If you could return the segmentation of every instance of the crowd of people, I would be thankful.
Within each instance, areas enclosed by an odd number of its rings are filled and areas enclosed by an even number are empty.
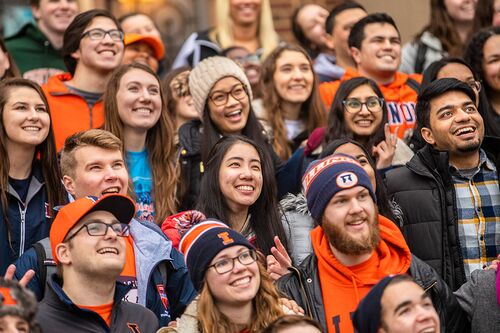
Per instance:
[[[430,0],[430,22],[403,46],[397,24],[382,8],[373,14],[353,0],[339,1],[332,9],[309,3],[295,9],[290,20],[295,43],[284,43],[274,29],[270,0],[215,0],[214,27],[189,35],[175,59],[167,59],[159,30],[148,15],[136,12],[117,17],[102,8],[80,12],[77,0],[29,0],[34,20],[0,41],[0,253],[0,332],[288,333],[404,333],[496,333],[500,328],[500,179],[500,0]]]

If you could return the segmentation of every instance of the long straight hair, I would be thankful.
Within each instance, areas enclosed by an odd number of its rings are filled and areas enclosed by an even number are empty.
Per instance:
[[[216,24],[215,28],[210,35],[211,39],[218,42],[223,50],[234,45],[233,29],[234,23],[230,15],[230,0],[216,0],[215,8],[216,20]],[[278,45],[279,37],[274,28],[274,26],[270,2],[269,0],[262,0],[261,2],[258,26],[257,31],[257,35],[260,45],[263,50],[263,56],[264,58]]]
[[[258,259],[256,262],[258,266],[260,275],[260,287],[253,301],[253,316],[251,322],[247,328],[249,332],[258,332],[266,327],[273,321],[284,314],[279,302],[280,296],[272,280],[266,271],[263,264]],[[217,304],[205,279],[198,301],[198,320],[202,333],[234,333],[240,330],[231,321],[231,319],[226,316],[218,309]]]
[[[21,77],[21,73],[16,65],[14,60],[10,53],[9,53],[7,49],[4,41],[2,37],[0,37],[0,48],[1,50],[5,55],[9,61],[9,67],[5,72],[3,77],[0,77],[0,79],[13,78],[17,77]]]
[[[287,238],[279,215],[277,196],[277,190],[273,165],[270,157],[267,151],[253,141],[243,136],[234,135],[222,138],[213,148],[209,154],[210,158],[205,165],[205,174],[202,179],[198,204],[197,209],[204,213],[207,217],[216,218],[222,221],[226,221],[231,228],[231,222],[229,218],[229,208],[225,198],[220,188],[220,180],[219,173],[224,157],[229,149],[234,145],[238,143],[245,143],[250,145],[255,148],[261,161],[262,179],[263,177],[261,193],[255,203],[250,206],[248,211],[251,215],[250,222],[250,227],[254,231],[256,238],[256,244],[257,248],[267,255],[271,253],[271,249],[274,245],[274,236],[278,236],[286,248],[288,248]]]
[[[274,75],[277,69],[276,64],[277,61],[284,51],[289,51],[301,53],[305,56],[309,63],[313,76],[313,84],[310,96],[302,103],[299,118],[306,123],[306,129],[310,134],[315,128],[325,126],[326,122],[326,117],[323,103],[320,98],[318,85],[317,76],[313,69],[313,63],[310,57],[302,47],[292,44],[281,44],[267,57],[262,66],[261,78],[263,97],[263,105],[268,117],[271,126],[273,130],[273,147],[278,156],[283,160],[287,160],[290,156],[292,152],[289,145],[286,128],[282,112],[280,106],[282,99],[279,95],[275,86]]]
[[[343,102],[354,89],[363,85],[368,85],[380,99],[384,97],[378,86],[373,80],[363,77],[356,77],[341,83],[332,103],[328,119],[328,123],[323,145],[324,147],[333,140],[345,138],[355,140],[355,135],[348,127],[345,121],[345,110]],[[388,113],[385,101],[382,107],[382,121],[380,125],[371,136],[368,137],[364,146],[367,151],[372,151],[373,147],[383,140],[385,136],[384,131],[384,126],[388,121]]]
[[[166,217],[175,213],[177,209],[176,188],[179,176],[179,171],[176,162],[176,150],[174,144],[174,135],[175,131],[173,121],[167,112],[165,95],[160,81],[156,74],[148,67],[142,64],[136,63],[123,65],[115,70],[110,79],[104,97],[105,118],[104,129],[109,131],[115,135],[124,142],[124,125],[119,115],[117,99],[117,93],[119,89],[121,80],[126,73],[133,69],[137,69],[155,77],[159,84],[161,100],[161,114],[159,119],[155,125],[147,131],[146,142],[146,149],[148,153],[149,162],[151,166],[153,191],[152,196],[156,214],[155,219],[156,223],[161,223]],[[123,148],[125,155],[125,142]]]
[[[39,85],[33,81],[21,78],[11,78],[0,81],[0,155],[4,159],[0,165],[0,198],[3,216],[7,227],[9,242],[11,241],[11,233],[12,229],[7,216],[8,207],[7,190],[9,186],[9,179],[10,164],[9,157],[6,145],[8,139],[3,118],[3,114],[5,106],[11,96],[13,90],[20,88],[28,88],[36,91],[42,100],[50,119],[50,124],[47,137],[40,144],[35,147],[35,151],[31,161],[25,161],[32,164],[39,160],[41,166],[48,202],[48,210],[52,213],[54,207],[65,203],[67,198],[66,193],[62,184],[62,178],[57,159],[57,153],[51,119],[49,105],[45,95]]]

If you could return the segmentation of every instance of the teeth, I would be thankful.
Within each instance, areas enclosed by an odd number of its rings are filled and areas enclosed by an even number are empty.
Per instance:
[[[114,51],[109,50],[105,50],[100,52],[101,54],[105,53],[110,55],[114,55],[115,54]]]
[[[144,114],[149,114],[153,111],[151,109],[147,108],[136,108],[138,109],[134,109],[133,111]]]
[[[242,186],[237,186],[237,189],[246,191],[250,191],[254,190],[254,187],[253,186],[245,185],[240,185]]]
[[[115,193],[119,193],[119,190],[121,190],[117,187],[112,187],[107,189],[103,191],[102,190],[102,194]]]
[[[472,132],[475,130],[471,127],[465,127],[467,128],[463,128],[456,131],[455,134],[458,135],[470,132]]]
[[[237,110],[235,111],[228,114],[227,113],[227,117],[230,117],[238,115],[241,113],[241,110]]]
[[[113,248],[105,248],[98,250],[98,253],[101,254],[108,254],[106,253],[118,254],[118,253],[117,249]]]
[[[23,130],[30,131],[40,131],[40,128],[32,126],[26,126],[28,127],[23,127]]]
[[[238,286],[246,284],[250,282],[250,277],[244,277],[246,278],[239,279],[235,281],[230,285],[234,286]]]
[[[362,126],[369,126],[373,123],[372,122],[371,120],[359,120],[355,122],[357,125]]]

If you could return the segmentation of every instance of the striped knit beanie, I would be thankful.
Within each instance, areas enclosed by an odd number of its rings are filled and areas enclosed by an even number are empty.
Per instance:
[[[196,110],[200,116],[200,119],[203,119],[203,112],[211,89],[220,79],[231,76],[239,80],[245,87],[251,102],[253,97],[252,94],[251,86],[242,68],[235,62],[229,58],[218,56],[213,56],[205,59],[196,65],[191,71],[189,77],[189,88]]]
[[[220,221],[214,219],[210,219],[193,226],[183,237],[179,245],[179,250],[184,254],[189,273],[193,284],[196,290],[200,291],[203,284],[205,273],[214,257],[220,252],[225,249],[233,246],[240,245],[244,246],[250,249],[255,249],[253,245],[242,235],[228,227],[228,226]]]

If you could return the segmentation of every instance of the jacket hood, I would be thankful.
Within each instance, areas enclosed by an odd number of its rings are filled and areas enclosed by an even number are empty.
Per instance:
[[[307,200],[302,192],[300,192],[296,195],[290,193],[286,194],[284,198],[280,202],[281,207],[284,212],[297,212],[304,215],[311,216],[307,206]]]
[[[336,259],[330,249],[327,237],[321,227],[317,227],[310,232],[314,250],[318,260],[318,266],[322,265],[324,269],[339,286],[353,286],[357,289],[358,286],[374,285],[379,282],[382,278],[390,274],[403,274],[407,272],[411,263],[411,253],[406,243],[402,234],[396,224],[379,214],[378,216],[380,235],[380,242],[372,257],[363,263],[352,267],[345,266]],[[358,275],[354,268],[369,264],[377,267],[374,275],[373,271],[366,275]]]

